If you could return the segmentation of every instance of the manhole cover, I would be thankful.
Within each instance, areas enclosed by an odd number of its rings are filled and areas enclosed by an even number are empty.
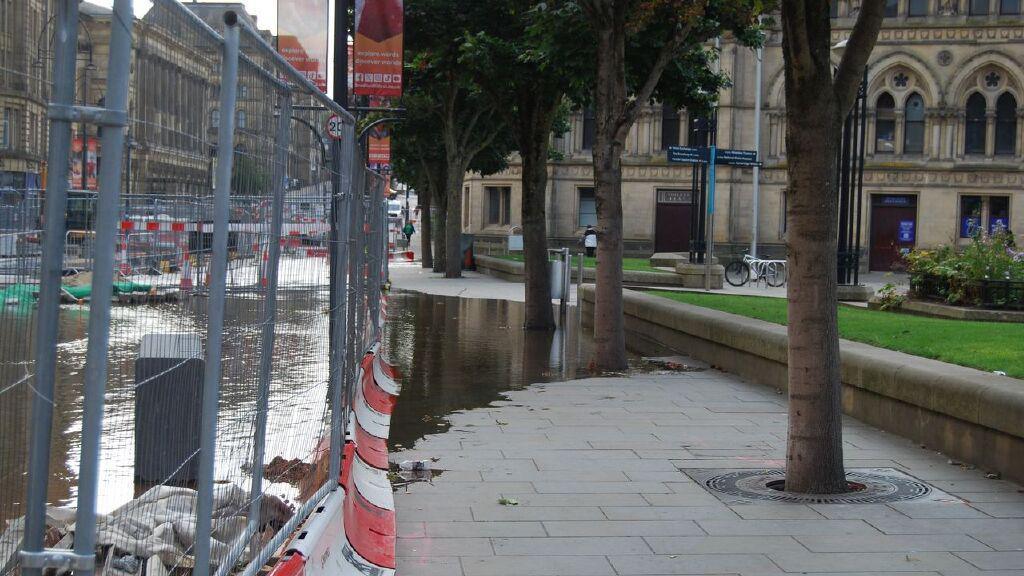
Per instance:
[[[877,504],[922,499],[956,500],[917,479],[892,469],[853,469],[847,471],[847,481],[864,486],[860,490],[843,494],[829,495],[814,495],[785,492],[769,487],[769,483],[776,483],[784,479],[784,471],[775,469],[744,470],[716,471],[712,476],[697,470],[692,476],[713,492],[746,500],[823,504]]]

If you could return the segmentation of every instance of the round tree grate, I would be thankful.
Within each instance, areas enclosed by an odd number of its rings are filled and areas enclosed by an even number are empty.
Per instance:
[[[788,492],[777,489],[784,477],[783,470],[740,470],[716,475],[704,481],[704,486],[713,491],[752,500],[820,504],[873,504],[912,500],[928,496],[932,491],[931,487],[913,478],[902,475],[886,474],[882,471],[848,471],[847,479],[857,490],[841,494],[804,494]]]

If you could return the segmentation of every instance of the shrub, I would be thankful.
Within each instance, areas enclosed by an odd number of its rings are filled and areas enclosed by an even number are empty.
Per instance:
[[[985,281],[996,280],[1024,281],[1024,251],[1016,251],[1012,234],[1003,229],[992,234],[980,233],[974,236],[968,245],[959,251],[947,245],[933,250],[914,250],[907,257],[908,269],[914,294],[919,297],[923,286],[931,286],[931,292],[943,297],[950,303],[976,305],[980,303],[980,284]]]

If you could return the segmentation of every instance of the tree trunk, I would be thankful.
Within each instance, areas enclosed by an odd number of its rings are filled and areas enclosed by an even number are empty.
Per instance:
[[[519,148],[522,161],[522,224],[524,244],[525,297],[526,305],[524,327],[528,330],[555,330],[555,324],[551,299],[551,284],[547,250],[548,246],[546,214],[547,164],[551,129],[557,103],[549,109],[536,98],[526,95],[520,102]]]
[[[430,212],[432,201],[432,192],[428,189],[419,190],[418,205],[421,217],[420,224],[421,264],[422,268],[429,269],[433,267],[432,225]]]
[[[442,190],[435,189],[434,194],[432,199],[436,205],[433,212],[439,216],[434,222],[437,226],[432,231],[434,243],[433,253],[434,258],[432,271],[436,273],[440,273],[444,272],[447,258],[446,251],[446,240],[447,218],[446,212],[448,201],[447,194]]]
[[[598,30],[597,76],[595,90],[597,128],[593,153],[598,239],[594,325],[595,363],[600,370],[620,371],[627,369],[622,295],[623,219],[621,191],[621,158],[625,136],[629,132],[620,125],[627,99],[625,68],[625,23],[616,23]]]
[[[447,168],[447,178],[446,191],[448,195],[446,210],[446,250],[445,278],[453,279],[462,277],[462,268],[463,262],[461,245],[462,227],[462,190],[466,168],[456,161],[449,161]]]
[[[802,113],[789,116],[788,152],[789,156],[787,201],[789,273],[788,296],[789,316],[788,325],[789,407],[790,413],[788,437],[786,489],[793,492],[826,494],[844,492],[847,488],[843,463],[840,366],[837,312],[837,194],[834,162],[839,123],[831,91],[818,91],[822,95],[798,108]]]
[[[847,491],[843,458],[840,364],[837,307],[838,190],[835,161],[843,111],[835,88],[830,53],[828,6],[807,0],[790,0],[783,8],[786,106],[795,113],[787,115],[787,161],[788,187],[786,200],[788,263],[788,370],[789,408],[786,483],[786,491],[816,494],[833,494]]]

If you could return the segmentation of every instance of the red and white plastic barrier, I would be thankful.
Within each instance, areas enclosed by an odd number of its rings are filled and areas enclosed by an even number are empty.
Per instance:
[[[379,342],[361,360],[348,434],[343,453],[343,463],[340,481],[342,489],[332,492],[310,518],[288,548],[288,552],[271,572],[271,576],[394,576],[396,567],[396,544],[397,534],[394,498],[388,474],[389,467],[386,440],[389,433],[391,415],[400,389],[397,371],[379,357]]]

